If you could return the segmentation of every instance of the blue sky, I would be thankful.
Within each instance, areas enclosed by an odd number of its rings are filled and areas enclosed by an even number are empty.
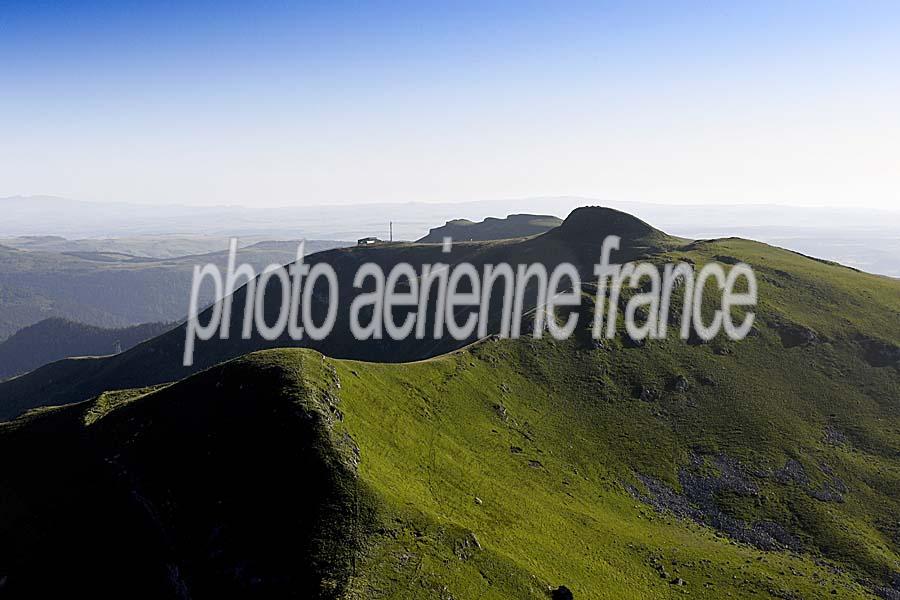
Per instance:
[[[449,201],[565,194],[639,201],[683,203],[759,202],[894,207],[900,200],[900,6],[896,2],[686,3],[293,3],[71,2],[0,2],[0,195],[49,194],[104,201],[267,205],[402,201]]]

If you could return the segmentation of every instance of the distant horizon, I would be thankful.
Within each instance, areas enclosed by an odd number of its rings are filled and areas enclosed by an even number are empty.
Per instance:
[[[4,220],[0,222],[0,237],[56,235],[72,240],[168,235],[189,236],[197,232],[221,238],[341,240],[352,241],[369,236],[387,239],[391,222],[395,240],[417,240],[448,221],[462,218],[478,222],[488,217],[502,218],[512,214],[548,215],[564,219],[578,206],[601,205],[629,213],[668,233],[696,240],[735,236],[758,240],[871,272],[900,277],[900,210],[849,207],[803,207],[766,204],[659,204],[615,201],[571,196],[441,202],[360,203],[337,205],[263,207],[242,205],[220,206],[174,204],[162,205],[115,202],[72,201],[64,198],[41,196],[53,200],[42,202],[20,196],[0,199],[4,206]]]
[[[50,193],[18,193],[0,196],[0,201],[15,199],[36,199],[41,198],[92,204],[142,206],[140,207],[222,209],[230,208],[255,209],[305,209],[316,208],[390,205],[394,206],[413,205],[463,205],[485,203],[527,202],[546,201],[562,199],[580,201],[602,205],[632,205],[639,206],[699,208],[708,207],[763,208],[761,207],[859,212],[872,210],[900,214],[900,204],[874,207],[856,204],[822,204],[780,203],[772,201],[746,202],[719,201],[715,202],[656,202],[636,200],[623,200],[581,195],[562,194],[447,200],[431,200],[425,199],[384,201],[380,200],[354,200],[343,202],[329,202],[302,204],[258,204],[252,205],[244,203],[210,204],[192,202],[188,200],[157,203],[145,201],[121,199],[100,199],[73,197]]]

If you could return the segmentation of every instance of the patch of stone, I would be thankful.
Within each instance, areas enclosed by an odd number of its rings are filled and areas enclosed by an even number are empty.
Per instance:
[[[686,378],[682,375],[677,375],[671,384],[672,389],[676,392],[683,393],[689,390],[690,384]]]
[[[709,342],[698,335],[693,327],[691,327],[688,334],[687,344],[693,346],[698,346],[705,345]]]
[[[344,454],[349,464],[353,467],[354,471],[358,470],[361,459],[361,453],[358,445],[349,433],[345,432],[344,433],[339,442],[340,447],[345,450]]]
[[[634,339],[626,333],[621,339],[623,347],[628,348],[644,348],[647,344],[647,339]]]
[[[456,542],[454,550],[457,557],[461,560],[468,560],[474,553],[482,548],[480,543],[473,531],[469,533]]]
[[[731,256],[725,255],[716,255],[713,259],[721,263],[732,265],[738,264],[740,261],[736,258]]]
[[[646,402],[651,402],[655,401],[659,399],[661,395],[658,389],[647,386],[641,386],[636,390],[636,394],[639,399]]]
[[[716,341],[714,346],[713,351],[716,355],[723,356],[729,356],[733,354],[733,348],[725,343],[720,341]]]
[[[780,281],[779,279],[765,275],[762,275],[761,278],[764,281],[773,286],[781,289],[785,288],[785,284]]]
[[[670,576],[663,563],[661,559],[658,555],[651,555],[649,558],[650,565],[654,568],[661,579],[669,580]]]
[[[819,467],[823,474],[825,474],[829,479],[816,489],[811,489],[807,490],[810,496],[818,500],[825,502],[844,502],[843,495],[849,491],[847,486],[842,479],[840,479],[828,465],[823,463]]]
[[[750,523],[727,514],[718,505],[717,494],[727,493],[751,497],[759,496],[759,489],[738,461],[725,455],[715,456],[712,462],[719,473],[715,474],[704,474],[699,471],[705,463],[700,457],[693,455],[689,466],[680,468],[679,481],[683,490],[680,494],[664,483],[651,477],[636,473],[637,478],[645,487],[648,494],[643,494],[633,486],[626,485],[626,489],[637,499],[653,507],[658,512],[669,512],[680,518],[689,519],[717,530],[737,541],[749,544],[762,550],[800,550],[802,546],[799,541],[778,523],[767,521]]]
[[[880,598],[884,600],[900,600],[900,591],[892,587],[882,586],[877,586],[872,589],[873,593]]]
[[[682,468],[679,472],[679,481],[686,497],[695,504],[702,506],[711,507],[715,505],[715,495],[723,493],[731,493],[739,496],[752,497],[758,496],[759,490],[755,483],[751,480],[739,461],[722,454],[715,456],[712,460],[712,464],[718,472],[717,474],[705,474],[700,471],[705,464],[701,457],[692,452],[690,468]]]
[[[789,348],[814,344],[819,342],[820,338],[819,334],[811,329],[798,324],[783,322],[779,322],[774,325],[784,347]]]
[[[832,425],[828,425],[825,427],[823,439],[825,443],[834,446],[841,446],[849,443],[846,434]]]
[[[809,484],[809,478],[804,468],[800,462],[794,459],[788,459],[783,467],[775,471],[774,476],[776,482],[784,485],[793,484],[801,485],[805,486]]]
[[[783,467],[774,472],[775,481],[783,485],[796,485],[802,487],[810,497],[823,502],[844,502],[843,495],[849,491],[845,483],[838,477],[834,473],[828,465],[820,465],[820,470],[829,478],[817,487],[812,487],[810,479],[801,463],[794,459],[788,459]]]
[[[863,357],[870,366],[875,367],[879,367],[894,366],[900,368],[900,346],[878,339],[865,336],[858,336],[857,340],[860,344],[863,350]]]

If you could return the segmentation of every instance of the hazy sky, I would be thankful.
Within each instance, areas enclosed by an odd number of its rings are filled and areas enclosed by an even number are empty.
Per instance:
[[[89,200],[210,204],[282,205],[387,201],[450,201],[567,194],[622,200],[685,203],[773,203],[899,207],[900,201],[900,2],[748,2],[742,7],[705,2],[539,3],[311,3],[263,2],[252,8],[235,3],[129,2],[0,2],[0,195],[51,194]]]

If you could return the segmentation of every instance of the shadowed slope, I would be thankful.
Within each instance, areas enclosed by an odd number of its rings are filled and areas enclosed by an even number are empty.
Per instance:
[[[125,598],[217,598],[241,596],[263,598],[336,598],[347,585],[364,526],[366,504],[356,476],[354,453],[331,433],[336,408],[329,393],[307,386],[304,377],[325,382],[321,357],[287,368],[270,357],[253,357],[209,370],[182,383],[164,389],[104,394],[94,401],[39,414],[0,427],[0,453],[3,463],[0,490],[4,510],[0,512],[0,568],[4,597],[51,597],[82,592],[92,597]]]

